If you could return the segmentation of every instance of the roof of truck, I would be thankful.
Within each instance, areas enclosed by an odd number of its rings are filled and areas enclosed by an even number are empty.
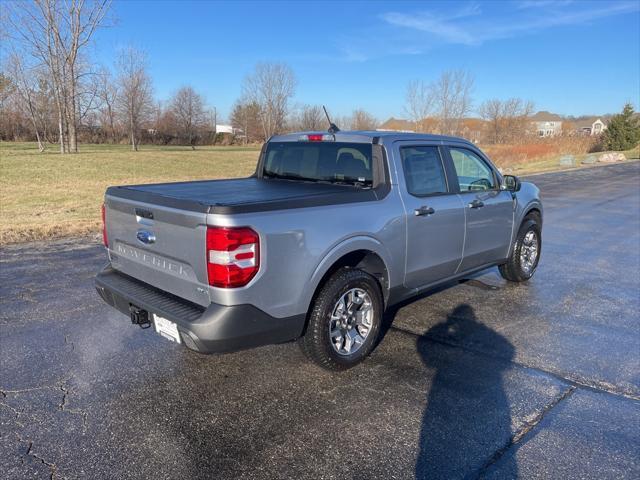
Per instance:
[[[370,130],[358,131],[341,131],[335,133],[335,141],[362,143],[372,143],[374,138],[378,138],[390,142],[402,140],[421,140],[435,142],[452,142],[469,144],[474,145],[469,141],[459,137],[448,136],[424,133],[417,133],[393,131]],[[327,135],[328,131],[303,131],[280,135],[273,136],[268,140],[272,142],[276,141],[281,142],[299,141],[301,135],[320,134]]]

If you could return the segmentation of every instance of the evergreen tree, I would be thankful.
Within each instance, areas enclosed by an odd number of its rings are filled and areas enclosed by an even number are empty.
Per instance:
[[[637,146],[640,141],[640,119],[634,113],[633,106],[628,102],[624,107],[623,112],[612,117],[603,135],[603,145],[606,150],[628,150]]]

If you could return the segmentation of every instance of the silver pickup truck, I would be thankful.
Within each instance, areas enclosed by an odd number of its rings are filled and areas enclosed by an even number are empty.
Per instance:
[[[537,267],[541,246],[542,210],[538,187],[501,173],[477,147],[461,138],[392,132],[345,132],[292,134],[272,137],[262,148],[255,173],[249,178],[110,187],[106,192],[103,210],[103,235],[110,263],[96,276],[96,288],[103,299],[142,327],[154,327],[158,333],[199,353],[224,352],[297,339],[306,355],[323,367],[336,370],[348,368],[363,360],[374,347],[380,333],[384,309],[442,283],[497,265],[503,277],[516,283],[530,279]]]

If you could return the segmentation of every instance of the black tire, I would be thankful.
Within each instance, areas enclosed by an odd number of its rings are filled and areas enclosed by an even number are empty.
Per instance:
[[[305,334],[298,342],[302,350],[307,357],[321,367],[328,370],[343,370],[353,367],[365,359],[373,349],[380,331],[383,315],[383,300],[380,287],[375,278],[362,270],[346,267],[338,270],[326,281],[317,294],[312,305]],[[371,327],[360,347],[352,354],[339,354],[333,346],[329,331],[332,313],[337,303],[344,294],[355,288],[362,289],[369,295],[373,310]]]
[[[541,250],[541,243],[542,241],[540,219],[538,215],[531,214],[526,216],[521,225],[515,240],[510,257],[506,263],[499,266],[499,270],[502,277],[511,282],[523,282],[529,280],[534,274],[539,262]],[[524,240],[530,230],[534,232],[537,243],[537,255],[532,267],[528,270],[524,268],[521,263],[521,253],[524,246]]]

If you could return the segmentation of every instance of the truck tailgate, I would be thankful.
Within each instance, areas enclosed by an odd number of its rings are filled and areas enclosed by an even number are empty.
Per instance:
[[[200,305],[206,306],[210,303],[206,262],[206,213],[201,211],[191,211],[150,204],[126,198],[120,198],[108,192],[105,198],[105,213],[110,257],[113,268],[139,280]]]

